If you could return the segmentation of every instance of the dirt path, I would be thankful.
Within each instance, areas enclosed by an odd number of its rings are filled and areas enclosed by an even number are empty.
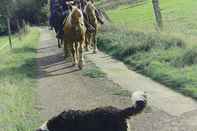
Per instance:
[[[54,35],[46,29],[41,29],[41,33],[40,46],[38,50],[38,67],[39,71],[38,80],[38,101],[42,120],[45,120],[66,109],[89,109],[101,106],[105,106],[110,105],[122,108],[132,105],[128,96],[124,96],[124,93],[121,93],[121,89],[117,84],[121,85],[122,84],[116,82],[116,79],[112,80],[117,83],[115,84],[111,81],[109,75],[107,80],[106,78],[94,79],[87,77],[83,76],[81,71],[78,71],[76,67],[72,67],[69,59],[65,61],[63,55],[62,50],[57,48],[57,44]],[[196,117],[197,115],[197,111],[193,110],[193,108],[187,112],[183,114],[175,116],[171,114],[159,107],[157,109],[157,103],[155,106],[152,102],[151,106],[146,109],[144,113],[131,118],[131,123],[133,131],[196,131],[197,127]],[[100,56],[86,55],[90,60],[90,56],[93,61],[98,60],[92,58],[94,57],[96,58]],[[85,68],[90,68],[95,65],[93,65],[89,62],[87,62]],[[103,65],[106,67],[102,67],[103,72],[108,68],[106,63]],[[164,105],[169,102],[168,101],[163,101],[159,102]],[[115,72],[121,75],[121,73],[115,68],[113,72]],[[143,84],[144,79],[141,79],[141,83]],[[119,95],[114,93],[120,91]],[[137,83],[133,83],[134,86]],[[111,60],[110,58],[107,59]],[[124,82],[124,80],[121,81]]]
[[[121,97],[112,95],[111,91],[120,89],[119,87],[110,81],[106,80],[103,78],[99,79],[95,79],[83,76],[81,71],[79,71],[77,67],[72,67],[70,60],[64,61],[62,50],[57,48],[57,44],[52,33],[45,29],[41,29],[41,35],[40,46],[38,50],[38,66],[39,70],[38,83],[39,88],[38,89],[39,101],[40,105],[40,109],[42,119],[47,119],[65,109],[89,109],[101,106],[113,105],[122,108],[132,105],[130,104],[132,103],[128,97]],[[87,62],[85,68],[91,68],[92,64]]]

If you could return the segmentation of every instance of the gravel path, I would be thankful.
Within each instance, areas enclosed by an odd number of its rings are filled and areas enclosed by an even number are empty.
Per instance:
[[[120,79],[121,83],[117,82],[118,77],[113,78],[110,74],[110,72],[114,72],[113,74],[124,76],[125,72],[120,72],[122,66],[114,68],[113,67],[110,61],[115,65],[118,65],[117,61],[113,61],[110,57],[106,56],[102,56],[98,54],[95,56],[91,54],[86,54],[86,57],[97,64],[104,72],[108,73],[106,78],[97,78],[95,79],[83,76],[81,71],[79,71],[76,67],[72,67],[71,64],[70,59],[64,60],[62,50],[57,48],[57,43],[55,39],[54,34],[50,32],[46,29],[41,29],[41,33],[40,44],[38,51],[38,56],[37,60],[38,66],[38,104],[40,111],[40,115],[42,120],[46,120],[64,110],[71,109],[90,109],[101,106],[106,106],[110,105],[115,106],[120,108],[124,108],[130,106],[132,102],[131,102],[129,97],[124,95],[120,90],[125,89],[132,91],[137,90],[139,85],[145,85],[153,83],[157,85],[154,81],[149,83],[146,79],[139,79],[133,74],[133,79]],[[150,97],[150,106],[146,109],[144,113],[131,118],[131,127],[132,131],[196,131],[197,127],[197,110],[191,106],[193,108],[189,109],[187,107],[188,103],[185,104],[187,111],[179,111],[180,109],[173,105],[173,110],[167,106],[169,101],[163,101],[163,99],[160,101],[160,95],[156,95],[159,97],[154,102],[155,97]],[[86,62],[85,68],[90,68],[94,65],[90,62]],[[177,96],[179,101],[189,100],[191,99],[183,97]],[[132,82],[129,87],[120,85],[126,81],[126,83]],[[107,58],[110,65],[110,67],[105,63]],[[168,95],[168,92],[163,92],[163,95]],[[147,92],[151,95],[155,92]],[[106,69],[110,69],[110,71],[106,72]],[[121,92],[117,96],[117,91]],[[103,58],[103,64],[99,59],[102,60]],[[171,95],[166,98],[170,99]],[[155,90],[157,86],[153,86]],[[171,109],[173,113],[169,113]],[[128,73],[125,74],[128,78]],[[140,87],[139,87],[139,89],[144,89]],[[158,104],[159,100],[161,104]]]

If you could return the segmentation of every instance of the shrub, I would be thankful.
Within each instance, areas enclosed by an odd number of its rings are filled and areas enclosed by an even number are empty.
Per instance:
[[[197,48],[191,48],[193,49],[188,48],[183,40],[176,38],[154,33],[135,32],[131,32],[124,30],[117,31],[117,29],[110,30],[106,30],[98,35],[98,48],[103,51],[127,64],[131,68],[152,78],[153,79],[158,81],[185,95],[188,95],[194,98],[197,98]]]

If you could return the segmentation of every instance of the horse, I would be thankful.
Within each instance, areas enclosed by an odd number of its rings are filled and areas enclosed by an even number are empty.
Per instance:
[[[65,21],[66,21],[64,25],[64,49],[65,57],[67,57],[71,51],[73,64],[74,65],[78,64],[79,69],[82,69],[84,64],[83,51],[84,44],[85,40],[85,36],[86,28],[84,22],[83,14],[81,10],[77,7],[76,6],[72,6],[72,9],[68,17]]]
[[[85,47],[86,51],[90,50],[89,49],[89,46],[92,45],[93,47],[93,52],[95,55],[97,47],[96,46],[96,36],[98,29],[98,23],[103,24],[103,20],[100,17],[101,14],[98,13],[98,11],[94,5],[95,4],[91,1],[88,1],[84,9],[84,14],[86,18],[86,19],[90,25],[95,29],[92,31],[87,30],[86,32]]]
[[[53,28],[54,28],[56,34],[56,38],[58,42],[58,46],[60,49],[63,41],[62,37],[58,35],[62,24],[62,22],[64,19],[64,18],[57,10],[54,15],[53,13],[53,15],[49,17],[49,25]]]

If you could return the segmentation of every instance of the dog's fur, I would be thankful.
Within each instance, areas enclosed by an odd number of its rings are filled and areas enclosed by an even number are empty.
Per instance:
[[[143,111],[147,103],[146,96],[144,92],[138,92],[140,91],[136,92],[132,95],[132,99],[134,103],[134,105],[125,109],[118,109],[114,107],[111,107],[97,108],[93,110],[87,111],[73,110],[65,111],[54,117],[48,121],[43,124],[37,131],[129,131],[129,125],[127,121],[130,117],[130,116],[135,115]]]
[[[73,53],[72,54],[73,62],[73,64],[78,64],[78,65],[80,69],[82,68],[84,63],[83,56],[83,51],[82,49],[84,45],[85,37],[86,28],[85,28],[83,16],[82,11],[78,8],[74,6],[72,6],[72,10],[67,19],[64,26],[64,47],[65,57],[67,57],[69,52]]]

